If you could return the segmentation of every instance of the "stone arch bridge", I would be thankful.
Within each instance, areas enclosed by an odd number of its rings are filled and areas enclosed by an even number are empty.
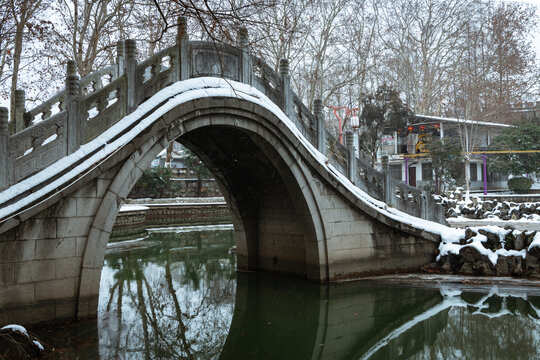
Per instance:
[[[96,315],[100,277],[106,245],[119,208],[142,172],[162,149],[176,139],[196,152],[210,168],[221,185],[233,217],[237,247],[239,269],[284,272],[322,281],[326,281],[368,273],[411,270],[431,261],[445,226],[425,219],[444,221],[442,212],[427,194],[375,170],[355,157],[352,141],[344,148],[324,129],[321,100],[315,102],[313,115],[290,88],[290,78],[287,60],[281,60],[279,74],[248,52],[247,32],[240,31],[237,47],[188,40],[182,20],[176,44],[141,62],[137,62],[135,41],[119,42],[117,63],[80,80],[77,76],[74,61],[67,64],[66,89],[34,109],[25,110],[23,91],[17,93],[14,121],[7,123],[7,109],[0,109],[0,310],[0,322],[31,322]]]

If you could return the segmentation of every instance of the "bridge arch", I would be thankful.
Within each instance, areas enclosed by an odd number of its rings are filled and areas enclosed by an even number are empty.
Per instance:
[[[275,114],[260,105],[247,100],[222,97],[208,97],[189,101],[178,105],[166,113],[155,123],[154,128],[140,134],[132,143],[136,145],[133,152],[123,154],[123,159],[119,161],[113,157],[110,162],[101,165],[103,170],[111,169],[113,174],[90,227],[83,255],[78,296],[78,316],[83,317],[95,312],[99,290],[99,282],[106,246],[119,209],[138,179],[154,158],[172,141],[177,140],[191,148],[208,166],[220,184],[232,214],[237,248],[238,268],[242,270],[262,270],[291,273],[319,280],[328,279],[328,253],[326,247],[324,222],[319,210],[316,185],[307,161],[302,160],[296,137]]]
[[[56,163],[51,170],[29,177],[7,192],[15,194],[3,212],[0,228],[0,248],[6,253],[8,276],[3,281],[8,284],[0,295],[0,307],[10,309],[6,316],[15,319],[19,306],[26,305],[40,309],[44,320],[92,316],[96,314],[101,273],[106,245],[120,207],[141,174],[160,151],[176,138],[191,147],[211,168],[224,189],[234,218],[240,268],[286,272],[321,280],[354,277],[365,273],[411,270],[431,261],[440,235],[426,230],[434,227],[420,219],[409,219],[388,208],[384,203],[368,197],[328,163],[328,159],[315,149],[280,109],[261,93],[246,85],[214,78],[184,80],[162,90],[74,153]]]

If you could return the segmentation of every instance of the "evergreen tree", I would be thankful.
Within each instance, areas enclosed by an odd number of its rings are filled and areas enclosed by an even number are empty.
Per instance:
[[[187,168],[191,171],[195,172],[197,175],[197,196],[201,196],[202,188],[202,180],[211,178],[212,174],[204,164],[193,152],[186,148],[186,156],[184,159],[184,163]]]
[[[540,119],[534,119],[532,120],[524,120],[520,122],[514,127],[506,128],[499,136],[495,138],[490,147],[490,150],[497,151],[519,151],[540,150]],[[535,173],[540,173],[540,153],[510,153],[506,154],[496,154],[490,157],[490,163],[493,168],[507,175],[521,175]]]
[[[402,102],[397,91],[391,87],[384,84],[379,86],[376,92],[369,94],[362,98],[363,108],[359,120],[362,131],[359,137],[359,143],[360,149],[370,154],[372,161],[372,166],[374,166],[377,158],[377,151],[380,145],[380,137],[386,133],[391,133],[400,128],[404,128],[412,115],[412,111]]]
[[[427,145],[429,156],[431,160],[433,169],[435,171],[436,181],[438,182],[440,191],[444,192],[448,187],[456,185],[457,181],[462,178],[464,174],[463,157],[460,145],[456,142],[444,143],[438,138],[432,138]]]

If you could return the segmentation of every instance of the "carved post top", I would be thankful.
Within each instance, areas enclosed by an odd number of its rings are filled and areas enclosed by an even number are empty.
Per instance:
[[[281,58],[279,62],[279,74],[282,76],[288,76],[290,75],[289,60],[285,58]]]
[[[80,95],[79,78],[77,74],[77,66],[76,61],[72,60],[68,60],[67,65],[66,88],[66,95],[71,98],[75,98]]]
[[[186,38],[187,40],[187,19],[184,17],[179,17],[178,20],[177,37],[177,39],[178,43],[181,39]]]
[[[131,39],[127,39],[125,42],[125,50],[126,58],[129,60],[136,60],[137,53],[136,42],[135,40]]]
[[[322,99],[318,98],[315,98],[313,102],[313,112],[315,116],[322,116],[323,114],[323,106]]]
[[[381,158],[382,169],[384,173],[388,172],[389,168],[389,159],[388,155],[382,155]]]
[[[15,107],[18,108],[25,108],[25,91],[23,90],[17,89],[15,92]]]
[[[73,76],[77,76],[77,64],[75,60],[68,60],[67,65],[67,75],[68,77]]]
[[[124,57],[124,50],[125,42],[122,40],[121,40],[117,42],[116,47],[117,58]]]
[[[249,43],[248,36],[248,32],[246,28],[244,27],[242,27],[237,30],[237,41],[238,45],[241,49],[245,49],[247,48]]]
[[[4,107],[0,107],[0,136],[4,136],[9,135],[8,126],[8,116],[9,118],[8,108]]]
[[[349,129],[346,133],[346,145],[347,147],[351,147],[354,146],[354,133],[350,130]]]

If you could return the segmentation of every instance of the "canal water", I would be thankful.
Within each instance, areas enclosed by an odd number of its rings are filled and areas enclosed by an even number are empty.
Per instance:
[[[270,274],[236,273],[235,254],[229,250],[234,244],[232,225],[152,229],[141,238],[109,244],[102,275],[98,319],[74,325],[57,325],[31,329],[53,352],[48,355],[51,359],[421,359],[540,359],[540,295],[538,289],[522,287],[466,287],[462,285],[399,285],[365,280],[339,284],[324,285]]]

